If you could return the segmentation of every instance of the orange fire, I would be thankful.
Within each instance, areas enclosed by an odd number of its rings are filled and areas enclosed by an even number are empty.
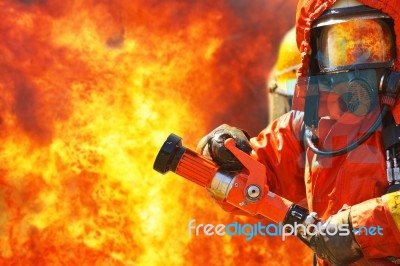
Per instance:
[[[199,138],[223,122],[245,128],[253,135],[266,126],[265,78],[275,59],[278,41],[294,22],[295,1],[184,1],[120,0],[110,1],[7,0],[0,3],[0,66],[0,137],[1,143],[0,214],[0,265],[198,265],[205,264],[218,265],[251,264],[278,265],[302,265],[310,262],[310,252],[293,238],[284,243],[277,237],[257,237],[247,242],[244,237],[188,236],[188,222],[193,218],[199,223],[257,222],[257,220],[231,216],[217,207],[204,190],[172,174],[163,176],[152,170],[155,155],[170,132],[183,136],[186,147],[194,147]]]

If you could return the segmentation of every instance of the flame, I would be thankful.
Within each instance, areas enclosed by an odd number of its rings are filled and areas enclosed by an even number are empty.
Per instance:
[[[253,136],[266,125],[265,78],[274,61],[279,39],[293,23],[295,1],[257,1],[247,2],[230,0],[218,1],[131,1],[125,0],[105,1],[7,0],[0,3],[1,22],[0,65],[0,123],[1,127],[0,182],[0,265],[196,265],[203,263],[221,265],[263,263],[270,265],[290,265],[310,261],[309,252],[295,240],[290,239],[284,243],[278,238],[257,237],[249,242],[242,237],[188,236],[187,223],[194,218],[200,223],[229,223],[233,221],[256,221],[228,215],[215,205],[204,190],[172,174],[162,176],[151,169],[155,156],[170,131],[182,136],[186,146],[193,147],[202,136],[222,122],[248,129]]]

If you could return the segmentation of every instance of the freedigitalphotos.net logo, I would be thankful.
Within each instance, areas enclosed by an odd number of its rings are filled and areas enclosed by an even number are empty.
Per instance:
[[[293,225],[279,223],[275,224],[271,223],[263,226],[261,222],[254,224],[241,224],[237,222],[226,225],[224,224],[196,224],[196,219],[191,219],[188,224],[188,234],[198,236],[202,235],[209,236],[217,235],[218,236],[230,235],[229,236],[241,235],[246,236],[247,241],[251,240],[253,237],[258,235],[263,236],[280,236],[283,242],[287,236],[301,234],[311,236],[318,234],[325,235],[336,235],[338,234],[342,236],[349,235],[351,231],[354,235],[379,236],[383,236],[383,228],[379,226],[372,226],[368,227],[362,226],[356,229],[350,230],[349,224],[333,225],[329,225],[327,227],[321,223],[306,225],[296,223]]]

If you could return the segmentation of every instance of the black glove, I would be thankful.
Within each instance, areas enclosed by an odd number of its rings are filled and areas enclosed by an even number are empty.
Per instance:
[[[360,247],[356,241],[352,231],[350,216],[350,209],[348,209],[331,216],[326,222],[321,225],[319,231],[309,239],[309,245],[318,257],[326,261],[335,266],[346,266],[362,258],[363,256]],[[343,226],[348,229],[350,233],[341,235],[339,233],[344,231],[343,229],[339,230]]]
[[[233,138],[235,141],[238,148],[249,154],[252,149],[249,143],[249,135],[244,131],[240,129],[223,124],[201,139],[197,146],[197,151],[206,157],[213,160],[219,165],[220,165],[222,170],[233,171],[237,171],[242,170],[244,166],[240,162],[229,150],[225,148],[224,141],[229,138]]]

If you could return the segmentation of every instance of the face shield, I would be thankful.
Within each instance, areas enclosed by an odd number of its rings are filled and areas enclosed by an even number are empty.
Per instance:
[[[359,69],[389,67],[393,66],[395,51],[393,25],[392,19],[384,13],[362,6],[363,7],[348,8],[333,10],[323,15],[315,21],[312,31],[312,42],[313,56],[317,63],[313,70],[316,73],[326,73]]]
[[[310,71],[312,79],[318,88],[317,116],[338,120],[345,114],[349,118],[350,123],[356,122],[365,117],[375,109],[379,109],[379,101],[380,81],[385,72],[393,65],[395,50],[393,28],[393,20],[383,13],[364,6],[359,7],[331,10],[315,21],[311,34],[312,60]]]
[[[384,117],[389,108],[387,103],[381,104],[380,98],[390,97],[394,99],[398,89],[391,85],[391,80],[400,76],[391,69],[395,59],[395,45],[393,21],[389,16],[375,9],[364,6],[341,8],[328,10],[321,17],[314,21],[310,34],[311,56],[307,81],[304,85],[306,89],[306,99],[304,111],[305,134],[308,145],[316,154],[330,156],[343,154],[355,148],[367,139],[380,125],[380,117]],[[327,128],[321,131],[322,125],[330,125],[339,128],[352,130],[356,135],[360,134],[361,138],[350,140],[352,144],[337,150],[323,151],[314,146],[314,141],[321,137],[320,132],[330,132]]]
[[[372,66],[375,64],[390,64],[393,60],[393,42],[391,30],[389,26],[380,19],[355,19],[344,22],[325,26],[320,29],[320,36],[317,43],[317,48],[320,53],[319,55],[318,62],[321,72],[327,72],[346,69],[353,69],[359,66]]]

